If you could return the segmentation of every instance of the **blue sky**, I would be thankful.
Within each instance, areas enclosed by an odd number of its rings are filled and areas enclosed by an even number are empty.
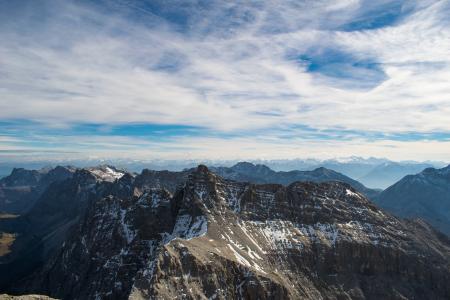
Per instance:
[[[0,153],[51,153],[50,157],[76,157],[193,159],[326,158],[347,156],[386,157],[396,160],[450,160],[450,1],[333,0],[295,1],[138,1],[129,0],[75,1],[0,1],[0,146]]]

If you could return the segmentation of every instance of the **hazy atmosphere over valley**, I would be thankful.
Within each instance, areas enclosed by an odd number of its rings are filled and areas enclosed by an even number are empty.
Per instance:
[[[310,299],[450,299],[450,78],[450,0],[232,0],[0,0],[0,299]]]

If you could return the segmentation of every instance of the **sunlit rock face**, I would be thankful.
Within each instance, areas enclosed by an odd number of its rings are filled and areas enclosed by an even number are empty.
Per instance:
[[[115,181],[95,186],[97,198],[92,198],[79,222],[70,233],[59,251],[39,270],[15,289],[24,292],[37,292],[62,299],[172,299],[176,297],[186,299],[448,299],[450,295],[450,241],[425,223],[400,220],[378,209],[361,194],[345,183],[293,183],[288,186],[273,184],[260,185],[226,180],[209,171],[206,166],[200,166],[187,176],[184,184],[178,184],[173,194],[164,187],[146,184],[142,178],[125,175]]]

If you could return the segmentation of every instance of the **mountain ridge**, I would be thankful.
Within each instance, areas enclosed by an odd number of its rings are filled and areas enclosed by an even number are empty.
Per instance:
[[[65,243],[61,250],[36,273],[20,284],[20,292],[38,292],[65,299],[100,298],[142,299],[154,297],[165,299],[182,296],[188,299],[207,298],[225,299],[234,298],[266,299],[367,298],[422,298],[426,295],[438,299],[446,299],[450,294],[447,282],[450,278],[450,241],[423,222],[399,220],[380,210],[348,184],[339,182],[318,183],[296,182],[286,186],[279,184],[256,184],[227,180],[213,173],[205,166],[199,166],[173,195],[162,187],[136,186],[136,177],[121,178],[112,183],[105,183],[112,188],[89,205],[87,212]]]
[[[211,170],[215,172],[222,177],[239,181],[247,181],[257,183],[277,183],[287,185],[296,181],[309,181],[316,182],[337,181],[346,182],[370,198],[374,198],[379,194],[379,190],[369,189],[359,182],[336,171],[323,167],[319,167],[311,171],[301,171],[297,170],[287,171],[275,171],[264,165],[257,165],[247,162],[240,162],[231,167],[211,167]]]

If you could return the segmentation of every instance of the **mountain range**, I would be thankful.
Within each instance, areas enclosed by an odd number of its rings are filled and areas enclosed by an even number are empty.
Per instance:
[[[143,170],[140,174],[130,173],[108,166],[82,169],[65,168],[73,175],[48,185],[31,207],[18,217],[0,218],[0,230],[17,237],[7,254],[0,256],[0,291],[15,294],[39,293],[62,299],[169,299],[177,297],[188,299],[447,299],[450,295],[450,240],[423,221],[399,219],[373,205],[360,191],[343,181],[311,182],[324,174],[323,170],[312,174],[306,182],[293,182],[288,184],[243,182],[224,178],[212,171],[226,173],[231,177],[244,176],[249,169],[260,169],[259,173],[280,180],[289,176],[257,165],[239,164],[229,170],[203,167],[177,172]]]
[[[367,187],[375,189],[385,189],[399,180],[403,177],[409,174],[415,174],[429,167],[442,167],[446,165],[444,162],[434,161],[419,162],[413,161],[402,161],[396,162],[382,158],[365,158],[352,156],[352,157],[322,160],[318,159],[285,159],[267,160],[261,159],[248,161],[256,165],[265,165],[276,171],[289,171],[293,170],[310,171],[322,167],[333,170],[354,179],[359,181]],[[0,157],[0,178],[9,175],[14,168],[20,167],[27,169],[38,169],[42,167],[61,165],[71,165],[83,168],[95,165],[114,165],[121,169],[125,169],[134,172],[139,172],[143,169],[179,171],[196,167],[199,164],[204,164],[210,166],[218,166],[231,167],[239,162],[234,160],[207,160],[203,161],[193,160],[151,160],[129,159],[111,159],[107,160],[95,159],[83,159],[51,161],[53,160],[29,161],[23,160],[23,157],[9,157],[5,160]]]
[[[379,194],[380,190],[370,189],[366,187],[361,183],[333,170],[322,167],[317,168],[311,171],[301,171],[297,170],[289,171],[279,171],[277,172],[262,164],[255,164],[247,162],[240,162],[231,167],[212,167],[211,170],[222,177],[238,181],[246,181],[259,184],[270,183],[275,183],[284,185],[288,185],[293,182],[298,181],[324,182],[331,181],[338,181],[350,184],[354,188],[370,198],[374,198]]]

